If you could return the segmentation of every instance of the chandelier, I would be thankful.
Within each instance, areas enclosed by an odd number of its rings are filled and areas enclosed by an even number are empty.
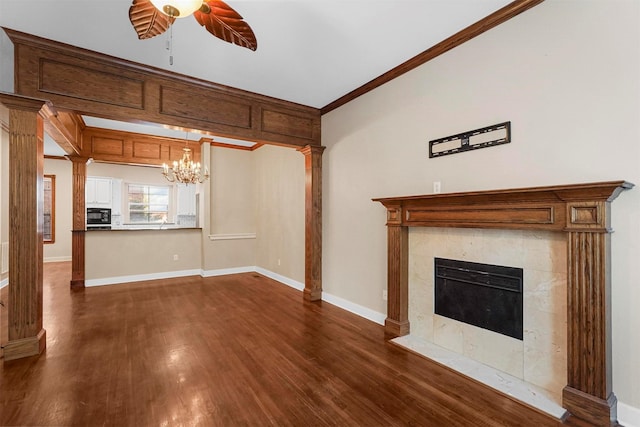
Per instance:
[[[183,157],[178,161],[174,161],[171,168],[165,163],[163,163],[163,171],[162,173],[169,182],[176,182],[188,184],[202,183],[209,178],[209,172],[206,166],[204,168],[204,173],[202,173],[200,162],[194,162],[191,158],[191,149],[185,146],[183,149]]]

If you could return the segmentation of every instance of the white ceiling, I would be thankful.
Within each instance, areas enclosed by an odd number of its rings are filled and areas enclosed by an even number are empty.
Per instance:
[[[317,108],[321,108],[510,3],[505,0],[227,0],[228,4],[241,14],[252,28],[258,41],[258,48],[255,52],[220,40],[210,35],[192,16],[177,20],[173,27],[173,65],[169,65],[169,52],[165,49],[169,32],[148,40],[138,40],[127,13],[133,0],[0,0],[0,26],[9,28],[194,77]]]
[[[173,66],[169,65],[169,54],[165,48],[166,34],[147,40],[138,40],[128,18],[128,10],[132,0],[0,0],[0,25],[39,36],[226,85],[318,108],[322,107],[481,19],[510,2],[506,0],[227,0],[228,4],[241,14],[253,29],[258,41],[258,48],[255,52],[222,41],[210,35],[192,16],[176,20],[173,30]]]

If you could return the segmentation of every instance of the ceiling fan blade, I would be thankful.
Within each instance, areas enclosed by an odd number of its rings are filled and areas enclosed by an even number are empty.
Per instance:
[[[199,10],[194,12],[194,16],[200,25],[204,26],[209,33],[223,40],[249,49],[253,51],[257,50],[257,41],[252,29],[235,10],[222,1],[218,0],[210,0],[203,2],[203,7]]]
[[[176,19],[162,13],[155,8],[149,0],[134,0],[129,10],[129,18],[137,34],[139,39],[149,39],[165,32]]]

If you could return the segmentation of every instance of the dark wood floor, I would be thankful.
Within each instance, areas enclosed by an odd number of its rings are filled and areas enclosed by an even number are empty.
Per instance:
[[[0,425],[155,426],[409,426],[559,426],[559,422],[385,341],[382,327],[325,303],[303,303],[301,293],[255,273],[207,278],[194,277],[93,288],[73,292],[69,290],[70,263],[45,264],[44,321],[47,332],[47,351],[39,357],[0,363]]]

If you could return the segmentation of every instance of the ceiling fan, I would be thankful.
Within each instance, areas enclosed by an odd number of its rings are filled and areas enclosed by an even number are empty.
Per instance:
[[[198,23],[214,36],[226,41],[249,49],[253,51],[257,50],[257,41],[252,29],[243,19],[241,15],[223,1],[217,0],[133,0],[129,13],[130,20],[140,40],[147,39],[163,33],[172,25],[176,18],[181,18],[193,14]]]

